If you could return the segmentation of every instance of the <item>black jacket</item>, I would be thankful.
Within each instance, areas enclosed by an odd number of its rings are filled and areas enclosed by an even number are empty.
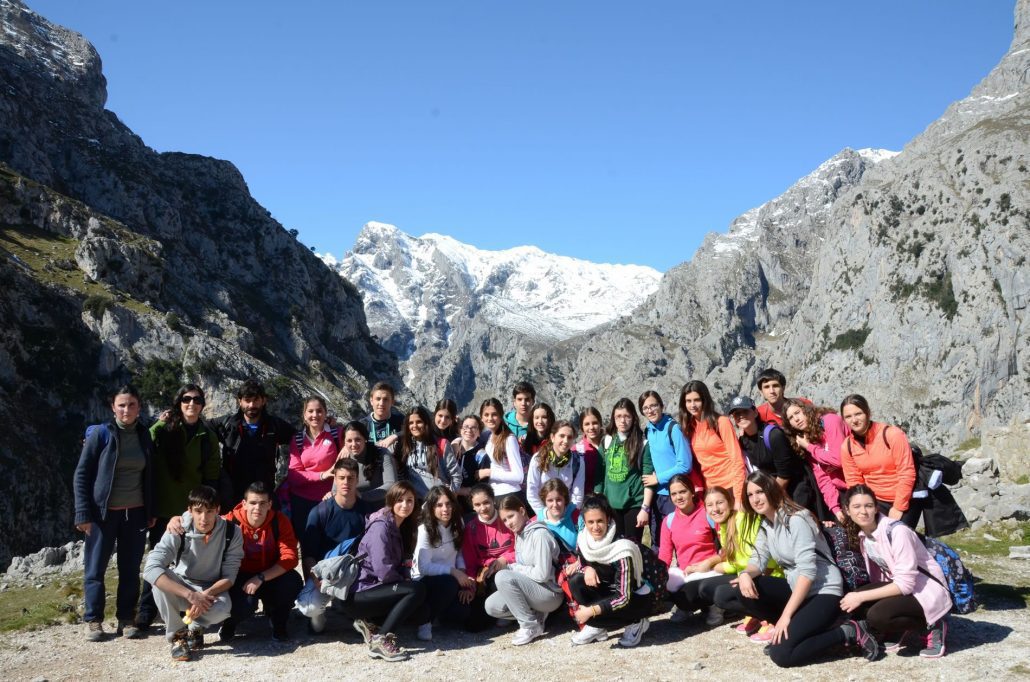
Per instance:
[[[295,433],[294,427],[280,418],[265,412],[258,423],[256,433],[252,434],[246,424],[241,410],[237,412],[218,419],[213,423],[222,446],[222,465],[231,484],[232,496],[230,500],[221,499],[222,505],[231,504],[230,509],[243,498],[243,493],[250,484],[256,481],[262,481],[268,491],[274,490],[278,447],[289,444]]]

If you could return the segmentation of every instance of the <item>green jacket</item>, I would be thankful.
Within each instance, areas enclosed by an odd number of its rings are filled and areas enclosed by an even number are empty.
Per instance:
[[[218,482],[221,469],[221,459],[219,443],[215,431],[202,420],[198,424],[197,433],[183,447],[183,461],[179,478],[174,477],[169,459],[176,450],[176,444],[185,438],[185,428],[181,425],[174,429],[170,428],[160,419],[151,427],[150,432],[155,446],[154,469],[154,516],[160,519],[167,519],[180,514],[186,509],[188,493],[200,484],[210,485],[218,491]]]
[[[617,437],[605,436],[600,449],[595,481],[594,493],[605,495],[614,510],[625,510],[642,507],[645,487],[641,476],[655,473],[646,439],[641,439],[644,445],[641,455],[637,458],[632,467],[628,466],[624,445]]]

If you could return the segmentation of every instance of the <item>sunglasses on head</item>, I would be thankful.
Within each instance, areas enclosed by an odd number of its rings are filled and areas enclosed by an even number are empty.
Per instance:
[[[180,398],[180,403],[184,404],[195,403],[202,406],[205,405],[205,399],[200,396],[185,395]]]

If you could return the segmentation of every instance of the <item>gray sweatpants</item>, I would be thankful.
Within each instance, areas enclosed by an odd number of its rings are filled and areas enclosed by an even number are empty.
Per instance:
[[[174,637],[175,633],[186,626],[182,621],[182,614],[190,608],[189,602],[175,594],[154,587],[153,594],[157,608],[166,626],[166,637],[170,642]],[[205,627],[220,623],[230,616],[231,608],[231,603],[229,592],[225,591],[218,595],[210,609],[201,616],[193,621],[198,626]],[[185,580],[179,576],[166,571],[165,575],[192,589],[199,590],[205,589],[205,586]]]
[[[562,605],[564,598],[560,590],[554,590],[542,585],[523,575],[510,570],[502,570],[495,575],[496,591],[488,597],[485,603],[485,610],[491,617],[500,619],[517,620],[522,628],[538,623],[541,627],[547,615]]]

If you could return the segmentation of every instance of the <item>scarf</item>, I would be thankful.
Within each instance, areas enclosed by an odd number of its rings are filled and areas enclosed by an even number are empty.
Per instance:
[[[579,532],[577,541],[580,554],[589,562],[611,564],[623,558],[630,558],[633,572],[634,588],[642,584],[642,567],[643,561],[640,549],[637,544],[630,540],[624,539],[615,540],[615,524],[609,524],[608,531],[603,539],[595,540],[585,528]]]

